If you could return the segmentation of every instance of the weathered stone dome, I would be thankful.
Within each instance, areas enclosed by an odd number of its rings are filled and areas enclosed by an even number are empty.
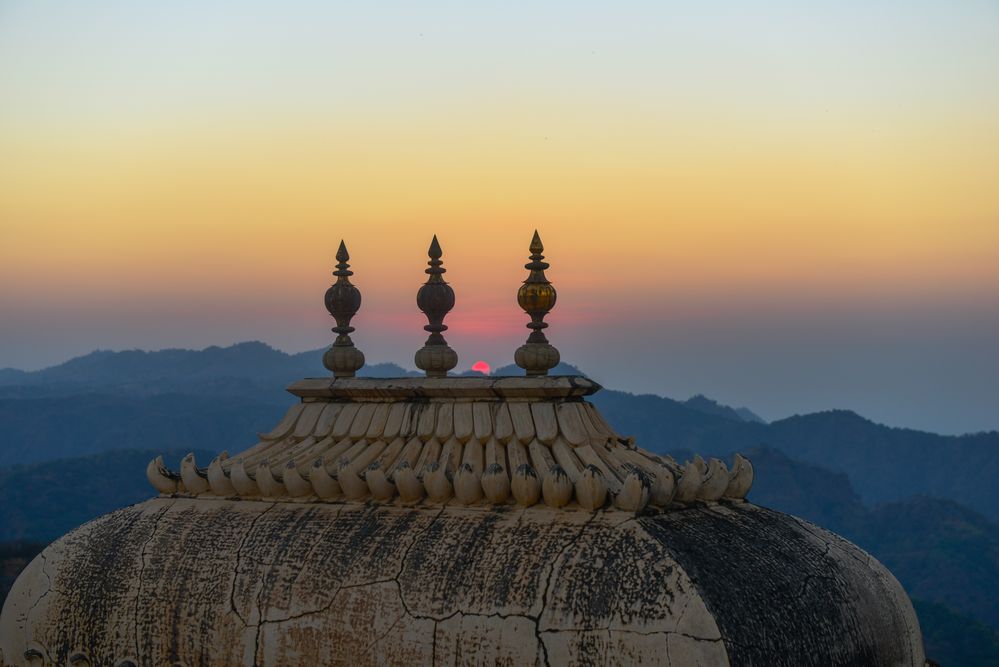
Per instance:
[[[616,432],[585,398],[600,387],[582,376],[546,377],[560,357],[542,333],[556,294],[544,274],[543,245],[535,232],[528,278],[518,297],[533,330],[516,358],[528,377],[447,378],[457,359],[441,334],[455,295],[443,280],[442,253],[435,236],[418,304],[428,317],[428,340],[415,359],[428,378],[355,379],[364,356],[352,346],[350,321],[360,304],[342,242],[327,307],[337,323],[335,341],[325,358],[334,378],[300,381],[288,389],[301,399],[271,432],[231,459],[223,452],[204,469],[188,454],[174,473],[157,457],[146,470],[158,497],[104,516],[71,532],[44,550],[17,579],[0,616],[0,664],[133,666],[144,665],[543,665],[596,664],[716,665],[924,665],[921,638],[912,606],[893,575],[862,550],[815,525],[745,502],[755,474],[750,462],[737,454],[731,468],[719,459],[678,462],[647,452]]]
[[[201,469],[189,455],[175,474],[153,461],[148,474],[161,496],[94,520],[49,546],[17,580],[0,617],[0,648],[8,664],[175,665],[404,664],[841,664],[923,665],[918,623],[903,590],[887,570],[859,548],[803,520],[755,506],[742,499],[751,484],[752,467],[741,457],[731,471],[719,460],[682,465],[642,450],[613,432],[584,396],[599,387],[583,377],[535,378],[345,379],[305,380],[289,388],[302,399],[276,428],[249,450]]]

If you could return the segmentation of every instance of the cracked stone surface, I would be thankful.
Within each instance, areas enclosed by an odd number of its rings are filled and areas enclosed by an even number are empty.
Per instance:
[[[156,498],[96,519],[49,546],[19,577],[0,616],[0,649],[8,664],[21,664],[28,648],[42,653],[45,664],[66,664],[70,656],[81,652],[96,666],[132,660],[138,665],[250,665],[539,664],[774,665],[853,664],[924,665],[918,623],[901,587],[885,568],[853,545],[806,522],[747,504],[692,508],[624,517],[620,513],[508,508],[407,508],[403,506]]]

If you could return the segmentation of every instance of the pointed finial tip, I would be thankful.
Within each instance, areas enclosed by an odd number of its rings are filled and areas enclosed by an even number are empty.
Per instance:
[[[341,240],[339,246],[338,250],[336,254],[336,259],[341,262],[349,260],[349,256],[344,240]]]
[[[530,246],[530,251],[535,254],[542,252],[544,249],[544,247],[539,234],[537,230],[535,230],[533,236]]]
[[[436,259],[442,257],[442,251],[438,240],[436,235],[434,235],[430,246],[428,252],[429,256]]]

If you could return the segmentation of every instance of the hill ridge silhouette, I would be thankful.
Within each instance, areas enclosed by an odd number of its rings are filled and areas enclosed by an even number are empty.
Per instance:
[[[86,455],[119,448],[182,447],[237,451],[253,443],[256,431],[268,429],[294,400],[283,388],[302,377],[327,377],[319,350],[288,354],[256,340],[223,347],[214,345],[197,351],[178,348],[156,351],[97,351],[49,368],[18,375],[19,381],[0,383],[0,428],[6,436],[0,443],[0,465],[46,461],[59,456]],[[798,460],[847,474],[865,503],[874,504],[904,499],[921,493],[951,499],[999,520],[999,491],[992,482],[999,473],[999,432],[952,436],[878,424],[850,410],[833,409],[785,418],[766,423],[741,418],[734,409],[700,395],[684,401],[652,394],[634,394],[607,388],[591,397],[621,434],[634,436],[645,448],[662,452],[686,448],[721,455],[766,444]],[[394,364],[371,364],[362,369],[361,375],[388,377],[417,374]],[[564,363],[554,370],[559,373],[585,373]],[[508,364],[496,372],[517,375],[521,370]],[[956,463],[961,465],[961,475],[954,474]]]

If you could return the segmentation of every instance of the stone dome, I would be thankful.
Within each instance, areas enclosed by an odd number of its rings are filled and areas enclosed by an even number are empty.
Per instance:
[[[443,280],[442,252],[435,236],[419,301],[430,335],[415,359],[429,377],[373,380],[352,377],[364,360],[349,336],[361,296],[351,284],[347,250],[341,242],[334,287],[326,298],[337,336],[325,358],[333,378],[301,380],[288,389],[301,400],[259,442],[230,458],[224,451],[203,469],[191,453],[173,471],[158,457],[149,463],[146,474],[159,496],[86,523],[46,548],[17,579],[0,614],[0,665],[144,666],[149,665],[532,665],[611,664],[700,665],[924,665],[918,621],[902,588],[885,568],[859,548],[807,522],[747,503],[755,470],[746,458],[677,461],[641,449],[610,426],[586,398],[601,387],[583,376],[546,376],[560,356],[544,335],[544,316],[556,302],[536,232],[521,300],[532,332],[517,359],[527,377],[446,377],[457,358],[441,334],[455,295]]]
[[[98,665],[538,664],[777,665],[834,664],[924,665],[917,619],[901,586],[884,567],[856,546],[805,521],[745,502],[754,472],[747,460],[678,463],[645,451],[613,431],[584,397],[600,388],[584,377],[328,379],[301,381],[288,388],[302,400],[254,446],[231,458],[221,455],[204,469],[189,454],[175,473],[154,460],[147,471],[160,496],[89,522],[48,547],[17,580],[0,617],[0,649],[7,664]]]

